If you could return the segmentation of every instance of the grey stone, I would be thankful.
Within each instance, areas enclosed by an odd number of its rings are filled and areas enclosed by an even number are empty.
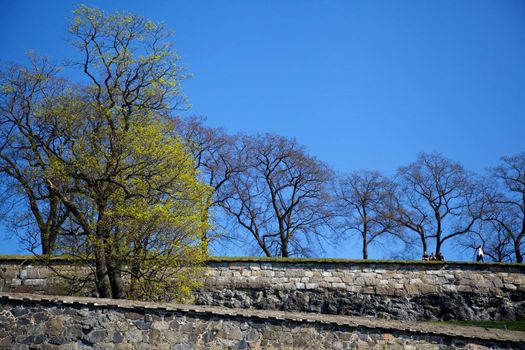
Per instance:
[[[143,330],[149,330],[151,327],[151,322],[141,321],[143,320],[136,320],[138,321],[134,321],[133,323],[138,329]]]
[[[101,330],[94,330],[89,333],[83,337],[83,341],[84,340],[90,343],[95,344],[102,342],[107,336],[107,331],[105,330],[99,329]]]
[[[115,333],[114,331],[112,338],[111,336],[111,341],[116,344],[121,343],[123,342],[124,338],[123,334],[120,332],[116,331]]]
[[[27,308],[15,307],[17,308],[12,309],[11,312],[14,315],[12,316],[19,317],[28,314],[29,312]]]

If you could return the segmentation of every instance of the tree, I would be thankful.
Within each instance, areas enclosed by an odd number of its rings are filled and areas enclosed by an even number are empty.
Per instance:
[[[395,221],[388,215],[388,199],[391,188],[391,182],[379,173],[374,171],[357,171],[339,178],[336,185],[335,194],[339,216],[343,218],[340,228],[344,231],[354,231],[359,233],[362,243],[362,255],[363,259],[368,259],[368,246],[377,239],[386,234],[397,234],[396,225]]]
[[[321,237],[332,216],[332,212],[328,208],[329,196],[328,185],[332,172],[325,164],[306,154],[305,149],[294,140],[270,134],[242,138],[245,170],[232,174],[228,183],[228,189],[233,195],[220,204],[240,227],[250,233],[265,256],[279,256],[308,255],[317,240]]]
[[[53,194],[44,179],[44,173],[48,170],[49,164],[46,153],[39,145],[42,139],[49,143],[56,142],[56,136],[52,131],[54,126],[41,118],[41,111],[48,107],[50,101],[59,95],[67,84],[64,80],[56,77],[60,69],[44,58],[30,55],[30,68],[7,63],[0,73],[0,171],[2,178],[4,194],[8,194],[6,203],[10,204],[9,215],[16,231],[21,228],[20,238],[26,242],[29,250],[36,252],[39,246],[43,255],[52,254],[55,250],[59,229],[67,219],[69,212],[62,204],[57,196]]]
[[[441,253],[442,245],[448,240],[471,232],[480,220],[486,205],[483,199],[484,191],[479,188],[472,175],[465,171],[463,167],[436,153],[420,153],[416,161],[399,169],[396,176],[398,187],[390,210],[392,218],[400,225],[417,235],[420,239],[423,251],[427,251],[427,239],[435,239],[435,254]]]
[[[212,229],[216,229],[221,224],[217,218],[220,214],[218,210],[225,201],[233,196],[231,189],[227,184],[233,175],[242,171],[245,167],[243,156],[243,146],[239,144],[239,137],[228,135],[225,131],[219,128],[212,128],[204,126],[204,118],[196,116],[184,119],[180,118],[175,121],[175,134],[181,136],[187,142],[193,156],[196,169],[199,171],[199,178],[213,189],[208,200],[209,205],[204,221],[211,221]],[[209,239],[209,231],[204,231],[202,237],[203,245],[207,248]],[[226,237],[223,233],[220,237]]]
[[[493,220],[488,219],[482,222],[479,229],[472,232],[469,236],[464,238],[461,243],[462,246],[469,249],[473,254],[481,243],[483,247],[484,254],[489,257],[492,261],[499,262],[512,262],[512,252],[510,238],[506,231]],[[493,215],[486,215],[487,219]]]
[[[512,244],[512,250],[517,263],[523,263],[525,228],[525,151],[513,156],[501,158],[501,164],[490,171],[493,178],[497,183],[499,190],[492,200],[492,204],[494,208],[488,219],[494,223],[497,233],[503,231]]]
[[[81,6],[75,12],[75,16],[69,27],[73,45],[80,50],[80,60],[70,62],[81,68],[88,79],[88,84],[70,89],[48,99],[42,108],[35,111],[35,123],[30,127],[44,130],[44,135],[34,139],[38,151],[45,154],[45,166],[41,174],[43,182],[53,198],[57,198],[68,213],[71,234],[62,238],[58,251],[76,256],[89,266],[93,264],[97,292],[100,296],[118,298],[168,299],[185,297],[198,281],[197,274],[206,252],[201,247],[199,233],[206,229],[205,214],[210,188],[198,181],[192,157],[183,141],[172,135],[171,110],[185,107],[185,99],[180,90],[180,81],[185,78],[185,71],[168,41],[169,33],[161,26],[134,15],[126,14],[107,15],[99,10]]]

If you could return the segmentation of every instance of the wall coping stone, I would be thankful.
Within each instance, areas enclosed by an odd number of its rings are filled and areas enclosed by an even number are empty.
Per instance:
[[[236,309],[212,306],[200,306],[183,304],[144,302],[140,301],[79,297],[55,296],[45,296],[36,294],[16,293],[0,293],[0,304],[38,304],[85,308],[95,308],[102,309],[113,308],[137,311],[183,312],[191,314],[197,314],[228,317],[240,317],[248,319],[262,319],[268,321],[306,323],[337,326],[347,326],[351,328],[364,328],[391,332],[396,331],[421,334],[460,338],[472,340],[491,340],[509,342],[521,344],[525,341],[525,332],[486,328],[436,324],[420,322],[389,320],[363,317],[276,311],[245,309]]]
[[[392,266],[397,267],[404,266],[408,267],[413,266],[428,269],[442,269],[449,266],[460,267],[465,267],[471,270],[481,270],[495,268],[510,268],[525,273],[525,263],[476,262],[456,261],[432,261],[410,260],[368,260],[350,259],[328,258],[292,258],[270,257],[252,257],[248,256],[238,257],[229,257],[211,256],[206,261],[207,265],[219,263],[269,263],[286,265],[301,264],[316,264],[340,266],[357,266],[362,265],[378,267],[385,267]],[[42,256],[28,255],[0,255],[0,263],[17,262],[38,264],[43,261]],[[57,255],[45,258],[55,262],[65,262],[70,263],[81,259],[65,255]]]

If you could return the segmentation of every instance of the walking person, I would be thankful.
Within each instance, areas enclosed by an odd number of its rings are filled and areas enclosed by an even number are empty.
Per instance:
[[[483,256],[484,258],[483,246],[481,245],[477,248],[476,253],[476,261],[479,262],[484,262]]]

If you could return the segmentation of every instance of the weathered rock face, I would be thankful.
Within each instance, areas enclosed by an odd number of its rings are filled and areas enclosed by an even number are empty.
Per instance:
[[[525,333],[488,330],[481,333],[470,327],[456,327],[401,321],[390,321],[323,315],[296,314],[240,310],[234,311],[210,307],[196,307],[124,301],[78,298],[49,299],[32,295],[31,300],[23,299],[24,295],[0,295],[0,350],[15,349],[21,350],[38,349],[211,349],[426,349],[497,349],[524,348]]]
[[[195,303],[202,305],[214,305],[230,307],[309,312],[348,315],[359,315],[408,320],[442,319],[471,320],[504,320],[525,319],[525,266],[516,264],[502,265],[455,263],[390,262],[340,261],[295,260],[233,259],[222,258],[210,260],[208,274],[202,288],[195,293]],[[0,291],[11,291],[36,292],[44,294],[66,294],[71,291],[60,288],[61,283],[46,267],[37,265],[31,260],[12,260],[0,260]],[[58,260],[55,267],[64,273],[77,276],[87,272],[67,262]],[[83,290],[82,295],[93,295],[94,291]]]

